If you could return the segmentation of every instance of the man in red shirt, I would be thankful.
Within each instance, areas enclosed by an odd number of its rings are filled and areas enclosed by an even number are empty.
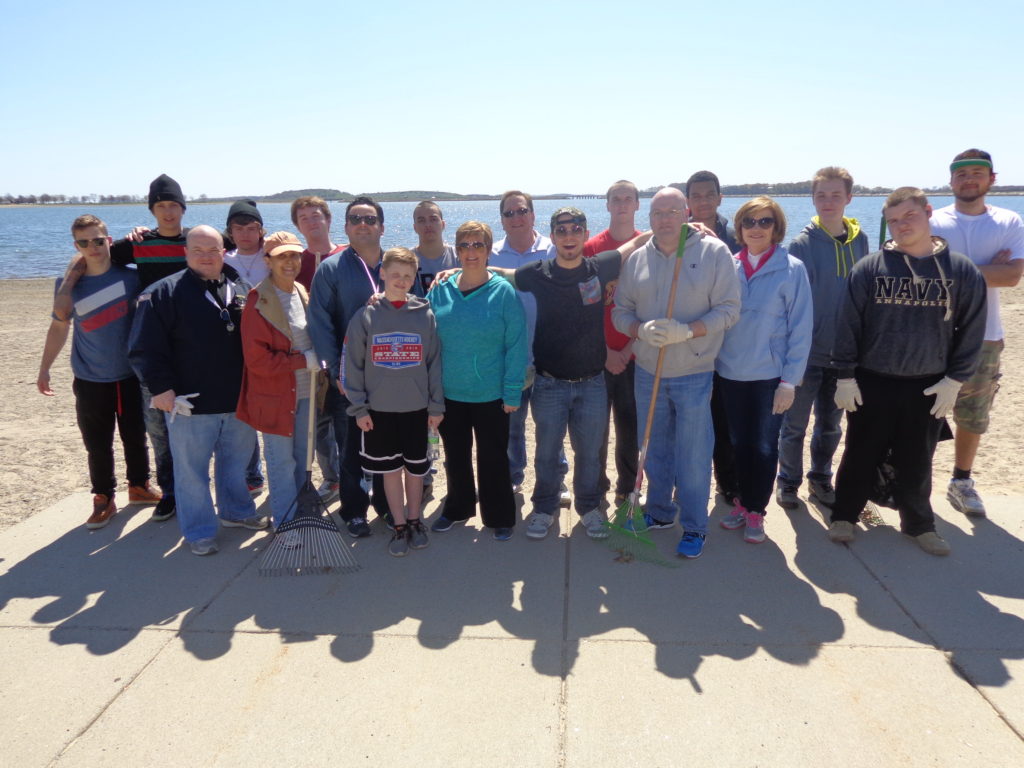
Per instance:
[[[614,328],[610,320],[617,280],[607,284],[604,299],[604,321],[606,348],[606,360],[604,372],[609,405],[615,425],[616,437],[615,459],[617,478],[615,489],[615,504],[621,503],[632,490],[636,481],[638,459],[637,418],[634,390],[634,366],[631,339]],[[583,256],[590,257],[602,252],[615,249],[641,233],[635,228],[635,216],[639,208],[638,190],[632,182],[619,179],[606,192],[606,208],[610,215],[609,227],[586,242]],[[606,494],[612,487],[606,469],[611,421],[607,422],[599,459],[601,468],[600,491]]]

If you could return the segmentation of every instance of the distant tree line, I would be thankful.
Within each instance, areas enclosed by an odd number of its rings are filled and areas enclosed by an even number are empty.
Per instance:
[[[91,194],[73,196],[45,194],[39,195],[0,195],[0,204],[17,204],[38,205],[57,204],[74,205],[147,203],[147,196],[126,194],[114,195]],[[311,189],[283,191],[272,195],[258,196],[241,195],[229,197],[210,198],[205,193],[189,199],[193,202],[223,203],[249,197],[258,202],[290,202],[301,196],[318,196],[328,201],[350,202],[356,195],[335,189]],[[739,184],[722,184],[723,195],[750,197],[757,195],[811,195],[812,181]],[[380,202],[415,201],[430,199],[453,201],[488,200],[498,199],[500,195],[486,194],[462,194],[439,191],[409,190],[411,191],[368,193],[372,198]],[[888,187],[854,185],[854,195],[886,195],[894,190]],[[1024,185],[993,186],[991,194],[1024,194]],[[949,185],[923,189],[926,193],[942,195],[952,194]],[[534,195],[538,199],[566,199],[583,195],[562,193],[551,195]],[[641,197],[651,197],[663,186],[653,186],[640,191]],[[673,182],[670,186],[685,191],[685,182]],[[603,193],[594,193],[590,196],[603,197]]]

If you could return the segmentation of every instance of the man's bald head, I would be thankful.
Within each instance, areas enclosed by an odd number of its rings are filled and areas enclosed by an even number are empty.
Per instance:
[[[207,225],[200,225],[191,229],[186,236],[186,260],[189,268],[205,279],[209,280],[218,279],[222,272],[224,260],[224,251],[223,238],[217,230]]]
[[[682,227],[688,216],[686,196],[678,189],[673,187],[664,187],[656,193],[652,199],[650,209],[650,224],[655,237],[657,247],[664,253],[673,253],[678,244]]]
[[[186,237],[186,247],[192,244],[195,238],[200,237],[212,237],[223,249],[223,238],[220,232],[208,225],[200,225],[190,229]]]

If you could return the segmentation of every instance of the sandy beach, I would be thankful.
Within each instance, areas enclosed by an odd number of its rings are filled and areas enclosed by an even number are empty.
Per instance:
[[[57,502],[72,492],[89,490],[85,451],[76,425],[69,359],[70,341],[50,371],[54,398],[38,394],[35,383],[49,318],[53,279],[0,280],[0,336],[4,351],[3,373],[0,377],[0,529],[6,528]],[[984,436],[974,472],[982,496],[1024,494],[1024,476],[1020,464],[1024,413],[1024,285],[1013,289],[1001,289],[1002,317],[1006,333],[1002,383],[988,435]],[[952,465],[952,442],[940,444],[935,461],[935,484],[945,484]],[[123,463],[118,454],[117,473],[124,489]],[[89,510],[83,509],[81,520],[68,520],[68,529],[87,518]],[[935,510],[946,515],[949,510]]]

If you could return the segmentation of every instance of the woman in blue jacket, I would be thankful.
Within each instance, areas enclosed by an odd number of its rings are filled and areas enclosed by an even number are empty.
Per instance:
[[[443,513],[430,528],[439,533],[473,516],[478,498],[484,525],[492,529],[494,538],[502,542],[511,538],[516,516],[507,450],[510,413],[519,408],[527,360],[527,335],[524,309],[513,285],[486,269],[493,239],[489,225],[471,220],[460,226],[456,235],[456,251],[462,268],[446,281],[434,283],[428,296],[434,313],[442,348],[445,418],[439,427],[444,446],[448,492]],[[471,451],[475,439],[479,482],[474,483]]]
[[[805,265],[781,246],[787,223],[781,206],[769,197],[761,196],[744,203],[734,216],[737,238],[743,249],[733,257],[741,290],[741,313],[739,321],[728,330],[716,363],[716,373],[721,377],[724,404],[740,487],[740,502],[720,523],[726,529],[744,528],[744,540],[755,544],[765,540],[763,520],[773,489],[778,460],[778,440],[784,413],[793,403],[796,386],[801,382],[807,364],[813,328],[812,300]]]

